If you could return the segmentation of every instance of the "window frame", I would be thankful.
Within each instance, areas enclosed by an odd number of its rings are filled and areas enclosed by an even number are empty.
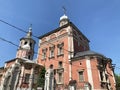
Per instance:
[[[58,68],[63,68],[63,63],[64,62],[60,61],[58,63]]]
[[[25,75],[24,82],[25,84],[29,84],[30,74],[26,73]]]
[[[64,55],[64,43],[62,42],[63,43],[59,43],[57,46],[57,51],[58,49],[57,54],[58,56],[63,55]]]
[[[54,58],[55,54],[55,45],[54,45],[50,47],[49,48],[49,58]]]
[[[63,84],[63,72],[59,72],[58,74],[57,72],[58,76],[57,83],[59,84]]]
[[[47,48],[43,48],[45,49],[42,49],[42,58],[43,60],[47,58]]]
[[[82,70],[77,72],[79,73],[78,74],[79,82],[84,82],[84,71]]]

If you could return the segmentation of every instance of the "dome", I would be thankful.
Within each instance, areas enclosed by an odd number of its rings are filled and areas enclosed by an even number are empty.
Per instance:
[[[60,17],[60,21],[64,19],[68,19],[68,15],[67,17],[64,13],[64,15]]]
[[[68,24],[69,20],[67,15],[66,17],[65,13],[64,15],[60,17],[60,23],[59,21],[60,27],[65,25]]]

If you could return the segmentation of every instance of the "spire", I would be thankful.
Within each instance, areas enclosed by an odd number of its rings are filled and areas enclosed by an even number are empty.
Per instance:
[[[28,33],[27,34],[26,38],[31,38],[32,34],[32,24],[30,24]]]

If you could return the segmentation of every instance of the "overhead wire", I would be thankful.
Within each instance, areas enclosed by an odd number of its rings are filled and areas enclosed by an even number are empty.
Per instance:
[[[1,40],[13,45],[17,47],[18,47],[20,46],[12,42],[1,37],[0,38]],[[81,68],[85,68],[86,67],[83,67],[79,65],[80,66],[73,64],[71,65],[74,66]],[[42,54],[35,52],[35,54],[43,56]],[[87,68],[87,69],[98,70],[95,68]],[[63,62],[63,63],[67,64],[71,64],[68,62]],[[56,60],[54,61],[60,61],[58,60],[54,59]],[[46,58],[49,58],[47,55]],[[116,67],[119,68],[120,70],[120,67]]]
[[[17,47],[20,47],[18,45],[12,42],[1,37],[0,38],[0,39],[4,41]],[[35,52],[34,51],[35,54],[43,56],[42,54]],[[82,66],[74,65],[73,63],[73,66],[81,67]],[[68,64],[70,63],[68,62],[62,62]],[[56,60],[54,61],[60,61],[58,60],[54,59]],[[48,56],[45,57],[50,58]],[[83,66],[82,68],[84,68]],[[91,68],[90,67],[90,69],[91,69]]]
[[[29,33],[26,31],[14,25],[11,24],[5,21],[0,19],[0,22],[4,23],[4,24],[6,24],[22,32],[24,32],[24,33]],[[17,47],[19,47],[19,45],[15,44],[12,42],[1,37],[0,37],[0,39],[4,41],[9,43]],[[63,50],[67,51],[68,53],[74,53],[68,50],[63,48]],[[40,39],[35,35],[32,34],[33,37],[35,37],[35,38]],[[52,43],[48,41],[47,41],[47,43],[51,44],[51,45],[55,45]],[[37,52],[34,53],[37,54]],[[75,53],[75,52],[74,52]],[[69,64],[69,63],[68,63]],[[80,67],[80,66],[79,66]],[[120,68],[119,69],[120,69]]]
[[[22,32],[27,33],[28,33],[28,32],[16,26],[9,23],[5,21],[0,19],[0,23],[1,22],[10,26]],[[38,37],[34,35],[31,35],[34,37],[38,39]]]
[[[7,22],[1,19],[0,18],[0,22],[1,22],[10,26],[22,32],[27,33],[28,33],[28,32],[18,27]],[[64,48],[62,49],[70,53],[74,53]],[[37,36],[32,34],[32,36],[38,39],[39,39]],[[52,45],[54,45],[54,44],[49,42],[49,41],[46,42]]]
[[[17,47],[20,45],[15,44],[12,42],[1,37],[0,38],[1,40],[11,44]]]

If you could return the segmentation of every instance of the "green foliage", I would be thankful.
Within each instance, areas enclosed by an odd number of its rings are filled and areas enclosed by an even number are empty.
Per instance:
[[[43,67],[40,72],[38,78],[37,87],[41,87],[44,88],[45,78],[45,71],[46,73],[45,67]]]
[[[116,90],[120,90],[120,76],[116,74],[115,73],[116,85]]]

